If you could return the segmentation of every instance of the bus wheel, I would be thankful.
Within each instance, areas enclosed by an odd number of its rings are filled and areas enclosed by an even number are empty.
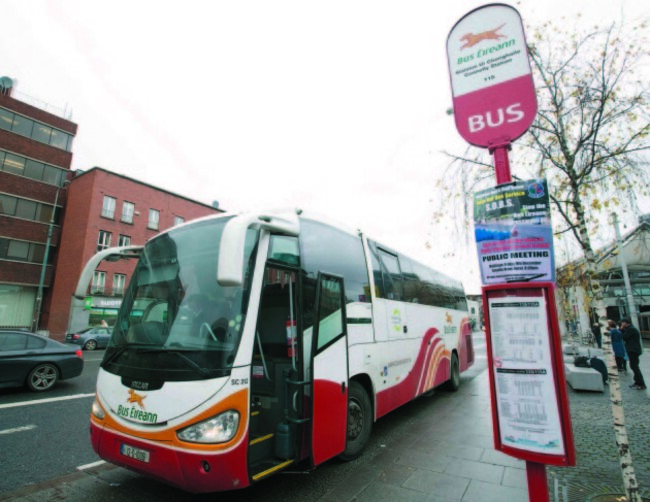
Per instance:
[[[359,383],[355,381],[351,381],[349,385],[348,412],[348,428],[346,446],[345,451],[338,457],[344,461],[348,461],[353,460],[360,456],[367,443],[371,432],[373,419],[371,402],[369,397],[363,386]]]
[[[458,391],[460,384],[460,367],[458,357],[456,353],[452,353],[451,363],[450,380],[446,383],[445,387],[447,391],[454,392]]]

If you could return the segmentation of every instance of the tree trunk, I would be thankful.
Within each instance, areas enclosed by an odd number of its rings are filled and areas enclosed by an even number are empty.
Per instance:
[[[607,364],[611,405],[613,414],[615,438],[619,455],[619,461],[628,502],[642,502],[641,496],[632,461],[632,458],[627,435],[618,371],[611,344],[611,337],[603,334],[603,347]]]
[[[628,502],[642,502],[638,484],[633,466],[631,453],[628,440],[621,394],[618,371],[611,344],[611,337],[603,336],[603,348],[608,370],[610,396],[614,425],[615,438],[618,450],[622,476]],[[591,307],[596,311],[599,323],[605,327],[607,315],[603,299],[603,290],[596,278],[597,274],[596,258],[590,243],[590,239],[584,218],[584,212],[578,214],[578,231],[585,255],[586,264],[585,271],[590,300],[588,313],[591,320]],[[582,204],[577,194],[576,201]]]

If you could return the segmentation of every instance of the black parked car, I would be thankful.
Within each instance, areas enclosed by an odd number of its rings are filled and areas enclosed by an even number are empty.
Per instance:
[[[81,350],[31,332],[16,330],[1,329],[0,334],[0,387],[16,387],[27,386],[31,391],[39,392],[51,389],[57,381],[79,376],[82,372],[84,363]]]
[[[65,341],[67,343],[73,343],[81,346],[86,350],[94,350],[97,348],[106,348],[112,332],[112,328],[106,327],[91,327],[80,331],[66,334]]]

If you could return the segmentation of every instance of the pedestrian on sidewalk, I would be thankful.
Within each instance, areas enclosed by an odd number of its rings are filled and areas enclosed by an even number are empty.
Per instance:
[[[596,343],[598,348],[602,350],[602,336],[601,325],[598,321],[593,324],[593,332]]]
[[[636,327],[632,325],[630,319],[626,318],[621,320],[622,336],[629,359],[631,368],[634,374],[634,382],[630,387],[636,390],[645,390],[646,388],[645,382],[641,371],[639,367],[639,358],[643,351],[641,336],[639,331]]]
[[[613,350],[616,362],[617,368],[619,372],[627,372],[627,363],[626,365],[627,356],[621,332],[618,328],[614,320],[607,320],[607,329],[604,334],[611,337],[612,350]]]

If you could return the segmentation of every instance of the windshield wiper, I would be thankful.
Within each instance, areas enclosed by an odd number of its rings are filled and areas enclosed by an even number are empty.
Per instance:
[[[105,358],[102,362],[100,366],[105,367],[103,366],[107,365],[112,362],[124,353],[128,349],[142,349],[144,345],[145,347],[150,344],[125,344],[113,348],[113,351],[108,358]],[[110,346],[107,348],[111,348]]]
[[[175,354],[188,363],[201,377],[206,378],[210,375],[209,371],[204,368],[200,366],[190,358],[186,356],[183,352],[177,349],[155,348],[139,349],[138,352],[141,353],[157,353],[162,352],[171,354]]]

